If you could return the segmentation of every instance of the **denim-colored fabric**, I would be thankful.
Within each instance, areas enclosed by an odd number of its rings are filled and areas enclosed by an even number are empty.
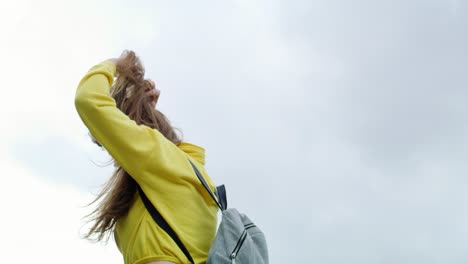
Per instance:
[[[230,263],[245,264],[249,263],[256,264],[269,264],[267,244],[263,233],[259,228],[255,226],[249,218],[243,214],[239,213],[236,209],[232,208],[231,209],[227,209],[222,212],[222,220],[217,232],[216,238],[211,247],[208,258],[207,264],[219,264]],[[233,255],[234,252],[238,252],[236,256]]]

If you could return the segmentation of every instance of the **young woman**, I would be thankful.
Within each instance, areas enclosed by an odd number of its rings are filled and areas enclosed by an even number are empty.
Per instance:
[[[100,201],[97,207],[89,216],[93,224],[86,236],[88,239],[105,240],[113,235],[126,264],[189,263],[185,255],[169,235],[157,225],[146,209],[137,190],[139,186],[175,232],[190,253],[195,263],[205,263],[216,232],[218,207],[208,194],[198,179],[190,163],[190,160],[203,175],[213,190],[214,185],[204,169],[205,153],[203,148],[181,140],[168,120],[156,107],[160,94],[153,81],[144,78],[144,69],[141,62],[134,52],[124,52],[120,58],[104,61],[91,68],[79,83],[76,93],[75,105],[79,115],[89,130],[94,143],[105,148],[113,158],[116,169],[111,178],[94,202]]]

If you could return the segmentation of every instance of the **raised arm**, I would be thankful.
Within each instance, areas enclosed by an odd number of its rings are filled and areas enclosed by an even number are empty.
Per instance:
[[[75,98],[75,106],[80,117],[96,140],[102,145],[124,170],[134,177],[139,177],[145,170],[145,166],[160,167],[164,167],[165,159],[169,159],[173,151],[175,145],[164,137],[159,131],[143,125],[139,125],[116,107],[116,102],[110,95],[110,89],[113,83],[116,70],[115,64],[112,60],[108,60],[96,65],[90,69],[88,73],[83,77],[78,86]],[[151,163],[148,162],[152,155]],[[153,156],[159,154],[157,158]]]

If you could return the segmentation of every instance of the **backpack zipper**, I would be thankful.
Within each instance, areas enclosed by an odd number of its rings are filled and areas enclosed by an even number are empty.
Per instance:
[[[250,223],[244,226],[246,228],[244,229],[249,229],[255,227],[255,225],[256,224]]]
[[[232,264],[236,264],[235,259],[236,258],[239,251],[244,241],[245,241],[246,235],[247,234],[245,230],[244,231],[241,236],[235,248],[231,254],[231,256]]]
[[[245,228],[238,241],[233,251],[230,256],[231,258],[231,262],[232,264],[236,264],[236,262],[235,260],[239,251],[245,240],[247,236],[247,229],[249,229],[254,227],[256,226],[252,223],[251,223],[244,226]]]
[[[247,236],[247,232],[248,231],[244,230],[239,240],[238,241],[236,246],[230,256],[233,264],[236,264],[235,259],[241,247]]]

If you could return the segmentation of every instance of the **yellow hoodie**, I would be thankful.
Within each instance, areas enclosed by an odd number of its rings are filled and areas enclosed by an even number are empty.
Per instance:
[[[215,237],[217,221],[217,207],[201,184],[187,159],[189,158],[204,176],[213,191],[214,185],[204,169],[205,159],[205,150],[199,146],[185,142],[177,146],[163,136],[159,131],[143,125],[138,125],[116,107],[115,100],[111,97],[109,92],[114,80],[116,68],[113,62],[105,61],[91,68],[80,82],[76,92],[75,105],[79,115],[93,136],[110,154],[137,182],[154,205],[186,246],[196,263],[205,263],[209,249]],[[126,264],[141,264],[153,261],[164,260],[179,263],[189,263],[186,257],[169,235],[156,224],[146,209],[138,194],[127,215],[118,221],[114,233],[117,245]]]

